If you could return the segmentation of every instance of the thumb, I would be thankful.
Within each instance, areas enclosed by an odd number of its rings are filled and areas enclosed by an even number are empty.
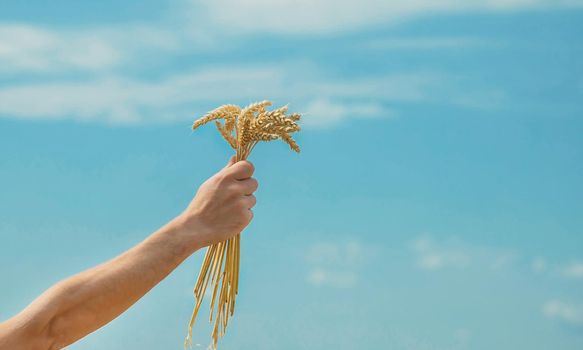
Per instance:
[[[228,162],[224,169],[228,168],[234,164],[236,163],[236,158],[235,156],[231,156],[231,157]]]

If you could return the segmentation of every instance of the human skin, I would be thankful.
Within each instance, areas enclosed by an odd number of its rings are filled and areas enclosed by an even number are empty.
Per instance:
[[[252,177],[254,170],[253,165],[246,161],[234,162],[233,157],[227,166],[202,184],[191,202],[183,212],[137,245],[111,260],[55,284],[14,317],[0,324],[0,350],[51,350],[60,349],[73,343],[108,323],[125,311],[196,251],[206,246],[223,241],[239,233],[249,224],[253,215],[250,209],[255,205],[256,200],[253,194],[259,185]]]

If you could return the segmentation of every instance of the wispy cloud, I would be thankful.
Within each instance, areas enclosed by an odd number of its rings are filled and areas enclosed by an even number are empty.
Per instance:
[[[456,349],[464,349],[468,348],[472,337],[473,332],[470,330],[466,328],[459,328],[454,331],[454,337],[455,345],[454,345]]]
[[[573,261],[566,263],[554,262],[549,262],[548,260],[541,257],[537,257],[532,260],[531,265],[531,270],[535,273],[539,274],[548,273],[554,276],[558,276],[571,279],[583,279],[583,262],[578,260]]]
[[[260,0],[245,1],[244,6],[234,0],[218,0],[201,3],[197,1],[191,1],[192,6],[190,10],[194,18],[199,21],[208,21],[222,31],[239,34],[268,32],[288,35],[301,34],[327,34],[351,31],[386,24],[393,24],[428,15],[476,12],[503,12],[523,10],[582,6],[583,2],[575,0],[554,1],[550,0],[495,0],[483,1],[473,0],[463,1],[451,0],[439,1],[423,0],[407,1],[387,0],[383,1],[369,0],[358,1],[340,0],[280,0],[276,1]]]
[[[328,127],[339,123],[348,119],[357,118],[363,118],[367,119],[374,118],[389,118],[394,116],[393,112],[381,104],[373,102],[352,103],[341,101],[334,101],[327,99],[322,99],[316,98],[307,105],[305,112],[304,125],[316,127]]]
[[[50,73],[66,71],[99,71],[110,70],[122,64],[138,61],[138,56],[149,50],[173,50],[178,47],[177,38],[169,32],[144,26],[128,26],[107,28],[68,30],[59,30],[26,24],[0,24],[0,73],[19,73],[23,72]]]
[[[325,286],[337,288],[350,288],[356,286],[358,281],[358,276],[356,272],[352,271],[338,270],[334,270],[323,268],[315,267],[308,272],[306,279],[309,284],[316,286]]]
[[[362,76],[338,76],[327,74],[325,67],[299,60],[295,62],[281,60],[248,66],[225,64],[221,66],[206,66],[182,72],[158,70],[155,78],[148,74],[138,74],[148,67],[148,57],[176,56],[188,52],[221,50],[223,46],[236,51],[237,44],[222,45],[230,35],[254,35],[257,30],[284,33],[308,31],[315,36],[330,30],[347,30],[372,23],[367,17],[384,18],[381,11],[415,13],[442,6],[428,1],[416,2],[406,5],[392,1],[380,4],[373,2],[356,5],[352,2],[310,1],[252,1],[242,6],[233,2],[221,0],[216,2],[189,2],[180,14],[174,12],[172,20],[154,24],[132,24],[87,28],[63,29],[20,23],[0,23],[0,75],[10,75],[10,85],[0,84],[0,117],[44,120],[63,119],[121,124],[191,120],[193,111],[202,112],[226,101],[243,104],[259,99],[269,98],[278,103],[292,102],[292,109],[305,113],[304,126],[314,128],[327,128],[354,119],[387,119],[401,115],[395,103],[427,103],[448,104],[478,109],[501,104],[505,94],[497,89],[482,88],[478,91],[469,89],[463,79],[454,75],[420,70]],[[427,38],[393,38],[373,44],[404,48],[425,48],[469,45],[471,38]],[[339,25],[343,19],[355,25]],[[285,16],[273,16],[282,12],[289,11]],[[127,68],[139,72],[129,75]],[[276,4],[279,11],[271,11]],[[329,9],[333,4],[334,14]]]
[[[576,326],[578,327],[583,326],[583,306],[566,302],[559,300],[551,300],[544,304],[542,308],[543,314],[548,317],[565,323],[571,326]]]
[[[208,103],[215,102],[220,98],[228,98],[249,99],[256,98],[257,94],[248,83],[254,81],[266,91],[276,83],[278,72],[267,68],[253,69],[214,69],[208,69],[174,76],[158,81],[124,79],[113,76],[94,80],[30,84],[0,88],[0,115],[21,118],[48,119],[66,118],[85,121],[89,120],[113,123],[130,123],[154,121],[166,121],[180,119],[181,105],[203,101]],[[193,116],[184,114],[183,118]],[[32,99],[35,103],[31,104]]]
[[[574,278],[583,278],[583,262],[579,261],[575,261],[570,263],[562,268],[561,271],[562,275],[567,277]]]
[[[548,266],[546,259],[539,257],[535,257],[531,263],[531,268],[533,272],[538,273],[543,273],[547,270]]]
[[[292,109],[306,113],[304,121],[307,127],[330,127],[342,121],[361,118],[393,118],[396,113],[390,106],[395,102],[411,103],[420,102],[455,104],[462,91],[455,91],[450,79],[440,74],[419,72],[380,76],[372,78],[334,78],[319,76],[315,67],[289,63],[276,66],[207,67],[157,80],[124,79],[114,75],[106,75],[102,78],[45,83],[31,83],[7,86],[0,89],[0,116],[15,118],[42,119],[67,119],[104,122],[118,124],[173,121],[191,119],[193,110],[203,113],[205,108],[210,108],[225,101],[244,104],[259,99],[269,98],[278,103],[292,102]],[[445,80],[449,80],[449,88],[444,85]]]
[[[375,256],[375,250],[368,246],[353,240],[344,241],[340,240],[336,242],[320,242],[312,244],[307,250],[306,258],[306,262],[308,269],[306,277],[307,283],[319,287],[348,288],[355,287],[359,281],[360,270],[367,261]]]
[[[416,264],[420,269],[432,271],[439,270],[450,267],[457,268],[463,268],[470,265],[472,258],[468,253],[459,248],[445,247],[436,243],[433,239],[426,235],[424,235],[414,240],[412,247],[416,255]]]
[[[497,248],[476,246],[452,237],[440,240],[436,240],[427,234],[423,234],[412,241],[410,246],[412,250],[416,266],[422,270],[431,271],[437,271],[447,269],[464,269],[472,267],[480,268],[486,270],[501,270],[513,265],[518,260],[518,256],[515,252]]]
[[[490,265],[489,264],[490,269],[494,270],[498,270],[503,269],[511,265],[516,261],[518,257],[516,253],[512,252],[499,252],[492,257]]]
[[[390,37],[388,38],[375,38],[360,44],[360,47],[369,49],[388,50],[422,50],[445,49],[459,48],[478,47],[497,47],[501,45],[501,43],[488,39],[467,37]]]

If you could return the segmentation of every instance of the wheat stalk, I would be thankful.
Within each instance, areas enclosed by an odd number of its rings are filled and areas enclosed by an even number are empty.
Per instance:
[[[195,129],[211,121],[215,121],[216,126],[221,135],[236,152],[236,161],[247,159],[255,145],[261,141],[271,141],[280,139],[289,145],[291,149],[299,153],[300,148],[290,134],[300,131],[300,127],[297,123],[302,116],[298,113],[287,115],[288,105],[269,111],[265,109],[273,104],[266,100],[259,102],[253,103],[243,108],[235,105],[222,105],[194,122],[192,128]],[[236,296],[238,292],[240,251],[240,235],[238,234],[226,241],[211,245],[206,252],[194,290],[196,302],[188,327],[188,334],[184,342],[185,347],[192,345],[192,330],[198,313],[208,286],[210,283],[212,292],[209,320],[212,324],[214,318],[211,348],[216,349],[219,337],[224,336],[227,328],[229,319],[233,316]]]

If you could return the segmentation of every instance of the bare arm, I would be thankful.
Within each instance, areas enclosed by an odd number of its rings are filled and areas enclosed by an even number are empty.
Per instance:
[[[251,194],[257,189],[257,182],[251,178],[254,169],[249,162],[240,162],[231,166],[232,160],[229,165],[204,183],[193,200],[184,212],[140,243],[114,259],[58,283],[46,291],[19,314],[0,325],[0,350],[47,350],[60,349],[78,340],[106,324],[125,311],[171,272],[190,255],[200,248],[226,239],[239,233],[251,221],[255,197]]]

